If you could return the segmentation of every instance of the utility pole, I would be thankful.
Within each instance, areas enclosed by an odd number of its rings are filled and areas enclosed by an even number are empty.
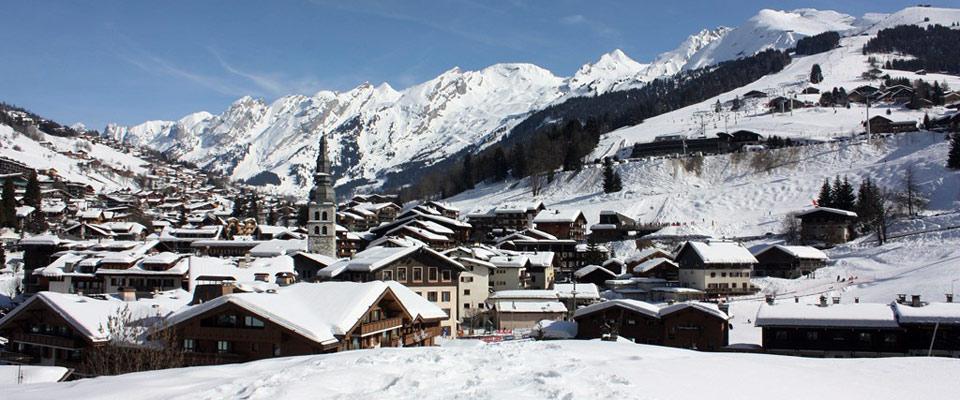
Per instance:
[[[866,103],[866,123],[865,121],[867,139],[868,141],[871,139],[870,118],[869,114],[870,104],[870,99],[869,95],[865,95]]]

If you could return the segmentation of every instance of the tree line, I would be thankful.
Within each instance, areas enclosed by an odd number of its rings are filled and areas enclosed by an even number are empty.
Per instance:
[[[867,42],[863,48],[863,54],[876,53],[902,53],[914,57],[910,59],[896,59],[888,62],[887,67],[901,70],[916,71],[921,69],[954,74],[960,73],[960,45],[960,31],[939,25],[932,25],[925,28],[914,25],[902,25],[892,28],[884,29],[878,32],[876,37]]]
[[[795,54],[800,55],[812,55],[828,51],[833,49],[839,47],[840,36],[838,32],[833,31],[829,31],[812,36],[805,37],[798,40],[795,49]]]

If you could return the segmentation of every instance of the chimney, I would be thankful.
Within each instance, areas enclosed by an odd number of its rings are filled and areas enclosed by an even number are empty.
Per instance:
[[[827,297],[823,295],[821,295],[819,299],[819,304],[821,307],[825,307],[828,305],[827,302]]]
[[[136,301],[136,292],[135,288],[127,287],[123,287],[125,288],[120,288],[121,297],[123,301],[128,302]]]
[[[898,294],[897,297],[897,303],[901,304],[905,304],[906,302],[906,294]]]
[[[859,297],[855,297],[854,301],[855,303],[859,303],[860,301],[859,302]]]
[[[266,282],[268,282],[269,274],[267,273],[255,273],[253,278],[257,281]]]
[[[799,297],[797,296],[795,296],[795,303],[799,303]]]
[[[921,300],[921,296],[919,295],[912,295],[911,298],[911,306],[916,307],[921,307],[922,305]]]
[[[953,301],[953,293],[950,293],[945,295],[946,297],[946,302],[948,303],[952,303]]]
[[[769,295],[769,294],[765,296],[765,300],[768,305],[774,305],[775,300],[775,296],[773,295]]]
[[[832,299],[832,303],[835,304],[840,304],[841,297],[833,297]]]

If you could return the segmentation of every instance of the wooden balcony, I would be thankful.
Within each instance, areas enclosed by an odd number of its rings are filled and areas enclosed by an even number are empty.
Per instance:
[[[440,336],[442,332],[440,326],[431,327],[420,330],[404,335],[403,340],[404,346],[408,346],[416,344],[424,341],[430,338]]]
[[[83,343],[79,340],[57,336],[40,334],[15,332],[8,337],[10,341],[42,346],[69,349],[80,349],[84,347]]]
[[[366,336],[377,332],[394,329],[402,327],[403,323],[402,318],[398,317],[396,318],[392,318],[361,324],[360,329],[360,336]]]

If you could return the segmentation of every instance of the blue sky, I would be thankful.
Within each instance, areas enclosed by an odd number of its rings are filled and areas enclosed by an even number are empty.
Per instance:
[[[122,0],[26,1],[3,0],[0,34],[4,44],[0,59],[0,98],[65,123],[83,122],[99,130],[108,122],[134,124],[153,119],[177,119],[188,113],[202,110],[219,113],[240,96],[249,95],[270,100],[291,93],[312,94],[321,89],[347,90],[363,82],[388,82],[398,90],[431,78],[455,66],[474,70],[499,62],[532,62],[564,76],[612,49],[620,48],[637,61],[648,61],[703,28],[738,25],[763,8],[790,9],[805,7],[832,9],[851,14],[896,11],[916,1],[772,1],[735,0],[719,1],[483,1],[479,0],[423,1],[334,1],[317,0],[235,1],[144,1]],[[936,4],[957,7],[960,1],[948,1]]]

